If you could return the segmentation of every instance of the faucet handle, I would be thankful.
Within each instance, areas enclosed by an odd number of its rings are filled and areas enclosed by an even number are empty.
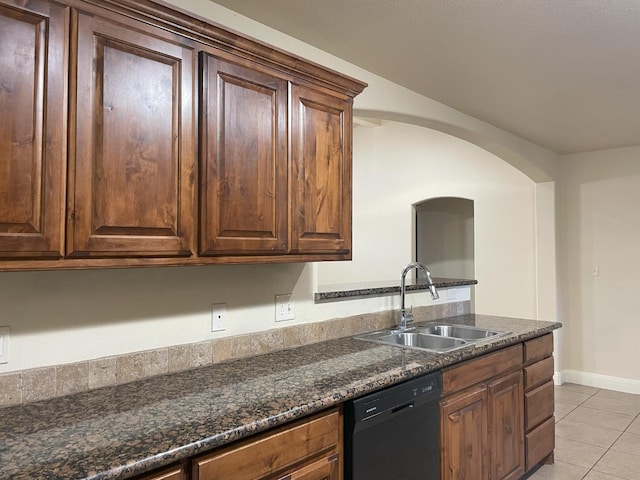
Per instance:
[[[406,322],[409,323],[413,322],[414,321],[414,317],[412,312],[413,308],[413,305],[411,305],[409,309],[409,311],[406,315]]]

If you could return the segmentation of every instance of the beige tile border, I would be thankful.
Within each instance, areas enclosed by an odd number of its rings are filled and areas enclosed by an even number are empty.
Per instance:
[[[131,382],[145,378],[177,372],[231,360],[273,352],[390,327],[396,323],[397,311],[384,311],[333,319],[320,322],[303,324],[247,334],[115,356],[94,359],[83,362],[19,371],[0,375],[0,407],[24,404],[99,388]],[[428,321],[468,313],[470,309],[470,301],[465,301],[438,305],[414,308],[413,313],[416,321]]]

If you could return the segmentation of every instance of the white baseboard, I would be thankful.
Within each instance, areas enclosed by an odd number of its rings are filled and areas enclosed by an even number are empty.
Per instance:
[[[554,384],[560,385],[566,382],[599,388],[637,394],[640,394],[640,380],[630,379],[619,377],[615,377],[592,373],[572,370],[565,370],[554,373]]]

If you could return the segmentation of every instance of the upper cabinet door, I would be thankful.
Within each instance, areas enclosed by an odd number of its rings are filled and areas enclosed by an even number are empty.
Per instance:
[[[351,98],[334,96],[292,84],[291,89],[291,175],[290,183],[291,194],[291,223],[290,252],[303,254],[326,253],[340,254],[346,259],[351,257],[351,167],[352,129]]]
[[[263,72],[224,61],[203,52],[201,58],[202,79],[200,133],[201,177],[200,255],[256,255],[282,254],[286,252],[287,228],[287,81]]]
[[[63,256],[64,195],[66,148],[66,89],[68,21],[68,8],[57,3],[37,0],[24,1],[12,0],[0,0],[0,257],[16,257],[57,258]]]
[[[122,23],[81,12],[74,12],[72,37],[70,161],[67,254],[74,257],[153,256],[189,256],[194,253],[195,197],[194,111],[193,104],[194,52],[183,39],[142,23],[121,18]]]

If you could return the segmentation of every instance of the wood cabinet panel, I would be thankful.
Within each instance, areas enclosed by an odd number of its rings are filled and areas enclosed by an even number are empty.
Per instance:
[[[554,386],[552,378],[554,373],[553,342],[552,334],[545,335],[528,341],[524,343],[524,357],[525,367],[523,367],[525,388],[525,440],[526,466],[527,472],[545,458],[553,460],[555,425],[553,418],[554,408]]]
[[[15,257],[58,258],[64,254],[63,232],[65,203],[64,190],[66,166],[66,102],[68,27],[69,8],[58,3],[36,0],[23,1],[1,0],[0,8],[0,257]]]
[[[522,363],[522,345],[518,344],[462,363],[458,365],[443,370],[443,395],[454,392],[478,383],[498,376],[504,373],[520,368]]]
[[[441,429],[442,433],[441,454],[441,480],[475,480],[489,477],[489,462],[487,449],[488,441],[487,392],[486,386],[482,385],[460,393],[441,401]]]
[[[543,421],[553,416],[554,410],[554,385],[552,380],[525,394],[525,402],[526,428],[529,430],[535,427]]]
[[[78,12],[73,17],[74,36],[72,42],[72,117],[70,162],[68,255],[77,257],[98,256],[188,256],[192,254],[195,213],[194,183],[193,86],[194,52],[179,37],[165,34],[159,29],[130,21],[126,25],[92,14]]]
[[[548,357],[525,367],[524,368],[525,388],[527,391],[546,382],[553,377],[554,371],[554,357]]]
[[[10,114],[0,116],[0,271],[27,270],[339,260],[351,259],[351,200],[352,100],[366,84],[152,1],[0,0],[0,110]],[[196,88],[197,52],[202,52],[200,91]],[[194,103],[198,98],[202,112],[197,133]],[[203,171],[196,160],[196,138],[202,147]]]
[[[201,52],[201,99],[200,142],[201,176],[200,255],[215,255],[282,254],[286,252],[287,234],[287,81],[256,70],[231,63]]]
[[[238,445],[233,445],[219,450],[194,460],[192,474],[194,480],[216,480],[220,478],[228,478],[232,471],[235,480],[251,480],[270,477],[280,472],[286,476],[286,469],[322,453],[331,450],[340,445],[340,431],[342,418],[338,411],[333,411],[293,425],[281,428]],[[310,470],[299,470],[299,478],[315,479],[313,471],[329,472],[336,467],[319,465]],[[332,451],[329,456],[336,452]]]
[[[535,362],[552,355],[553,351],[553,335],[550,333],[528,341],[524,343],[524,363],[529,364]]]
[[[517,480],[523,475],[525,466],[524,457],[523,392],[522,372],[518,371],[493,381],[488,386],[488,414],[491,478],[503,480]]]
[[[525,438],[526,460],[526,467],[528,471],[552,453],[555,447],[555,419],[552,417],[541,425],[526,434]]]
[[[339,455],[336,453],[321,459],[291,473],[283,477],[282,480],[338,480],[341,478],[339,468]]]
[[[351,254],[351,166],[352,132],[351,98],[338,97],[293,84],[291,88],[291,167],[290,190],[291,194],[290,233],[290,253],[338,253],[349,259]]]
[[[177,465],[137,477],[135,480],[189,480],[188,474],[185,468],[182,464],[177,464]]]

